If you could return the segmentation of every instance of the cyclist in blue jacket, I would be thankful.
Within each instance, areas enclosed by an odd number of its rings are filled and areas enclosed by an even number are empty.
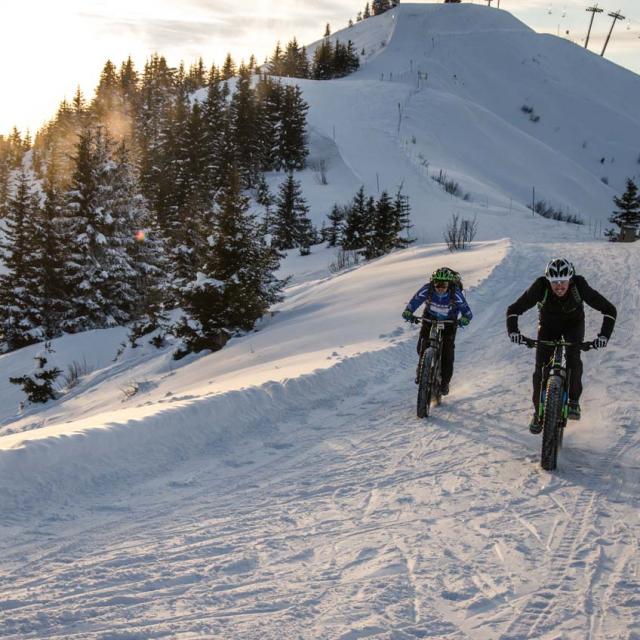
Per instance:
[[[412,321],[415,311],[424,304],[423,318],[430,322],[423,322],[417,349],[419,356],[427,345],[432,321],[445,320],[452,320],[458,322],[445,325],[443,336],[442,367],[441,372],[442,376],[441,393],[446,396],[449,392],[449,386],[453,371],[455,351],[455,339],[458,326],[463,327],[467,326],[472,319],[473,315],[462,291],[461,280],[458,273],[447,267],[442,267],[433,272],[430,281],[421,287],[409,302],[402,314],[404,321]]]

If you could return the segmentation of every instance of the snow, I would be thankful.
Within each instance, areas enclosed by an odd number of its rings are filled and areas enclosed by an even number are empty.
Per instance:
[[[604,243],[589,225],[582,227],[539,219],[525,208],[533,181],[541,197],[602,222],[610,212],[612,190],[601,182],[595,155],[616,156],[607,167],[613,187],[635,168],[625,157],[637,140],[639,78],[560,40],[536,35],[508,14],[476,5],[403,5],[396,10],[355,25],[346,35],[368,51],[368,63],[355,75],[339,81],[301,83],[310,106],[312,156],[327,158],[328,185],[319,185],[312,168],[301,174],[315,223],[364,184],[368,194],[402,185],[411,198],[416,246],[333,275],[329,269],[335,251],[315,246],[310,257],[289,253],[278,276],[292,275],[284,300],[249,335],[232,339],[222,351],[173,361],[171,344],[159,351],[145,342],[133,350],[122,327],[54,339],[49,364],[65,369],[75,362],[83,371],[77,385],[46,406],[18,409],[22,394],[7,378],[32,370],[38,344],[0,357],[0,637],[9,639],[46,638],[461,638],[630,639],[640,637],[639,464],[637,354],[640,343],[637,246]],[[568,426],[557,472],[545,473],[538,465],[540,439],[527,433],[533,352],[508,343],[504,323],[505,309],[542,270],[548,258],[564,255],[619,309],[619,320],[608,348],[585,354],[583,419]],[[415,418],[415,328],[403,323],[399,314],[429,273],[444,263],[462,273],[474,321],[458,333],[453,391],[425,422]],[[448,253],[441,232],[452,213],[478,217],[479,237],[466,252]],[[471,203],[449,197],[429,176],[442,168],[471,194]],[[401,80],[408,59],[429,73],[428,86],[420,89]],[[541,121],[533,124],[519,111],[529,83]],[[587,337],[595,337],[601,316],[587,310]],[[593,117],[586,157],[577,133]],[[524,333],[535,333],[534,310],[520,322]],[[598,100],[584,97],[595,78]],[[405,111],[398,135],[398,102]],[[430,162],[428,176],[419,154]]]

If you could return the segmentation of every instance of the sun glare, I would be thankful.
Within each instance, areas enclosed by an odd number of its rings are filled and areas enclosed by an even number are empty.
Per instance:
[[[0,74],[3,98],[0,102],[0,134],[7,134],[14,124],[24,133],[27,128],[33,133],[52,116],[63,98],[71,99],[79,85],[87,99],[91,98],[103,66],[107,59],[118,65],[130,55],[140,71],[151,53],[157,52],[165,56],[172,66],[183,60],[188,66],[201,55],[207,67],[212,63],[221,64],[228,51],[238,62],[254,53],[261,63],[278,40],[284,43],[295,35],[300,43],[308,44],[320,36],[326,22],[330,22],[334,31],[345,26],[348,19],[353,18],[364,1],[350,0],[342,5],[319,0],[248,0],[232,3],[227,0],[86,0],[22,0],[18,1],[4,0],[2,10],[3,33],[0,39]],[[561,5],[545,4],[542,19],[539,14],[542,0],[527,0],[528,4],[539,5],[536,11],[526,9],[528,5],[512,6],[512,0],[503,0],[503,8],[520,16],[538,30],[564,32],[570,28],[563,23],[579,11],[569,2],[566,16],[548,24],[547,7]],[[638,72],[636,52],[640,43],[635,22],[632,30],[615,32],[607,57]],[[571,26],[570,37],[577,42],[587,23],[581,7],[578,22]],[[604,34],[605,23],[601,20],[601,32],[593,35],[594,42]]]

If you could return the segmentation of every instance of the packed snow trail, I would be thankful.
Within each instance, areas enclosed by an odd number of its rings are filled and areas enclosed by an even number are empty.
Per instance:
[[[37,518],[5,528],[0,548],[3,559],[0,586],[0,636],[7,639],[68,638],[356,638],[635,638],[640,637],[638,518],[640,478],[636,368],[640,311],[636,281],[640,260],[634,247],[586,243],[560,246],[518,244],[485,282],[467,294],[476,317],[468,329],[458,333],[457,361],[451,394],[426,422],[415,419],[415,334],[371,358],[367,375],[344,383],[344,393],[310,409],[301,396],[299,408],[242,442],[234,442],[143,484],[52,505]],[[619,307],[619,322],[606,351],[586,354],[582,422],[568,426],[557,474],[539,470],[539,438],[527,433],[533,352],[512,345],[505,339],[504,309],[540,271],[545,259],[557,253],[569,254],[581,272]],[[595,335],[600,317],[587,309],[587,336]],[[522,323],[524,331],[533,332],[534,311]]]

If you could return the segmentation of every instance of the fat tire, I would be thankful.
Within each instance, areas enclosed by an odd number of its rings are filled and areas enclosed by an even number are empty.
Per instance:
[[[556,470],[558,453],[561,444],[561,439],[563,399],[563,382],[559,376],[550,376],[547,382],[545,399],[543,423],[541,457],[541,466],[544,470],[551,471]]]
[[[437,362],[433,369],[432,378],[431,380],[432,396],[436,405],[440,405],[442,400],[441,389],[441,354],[439,351]]]
[[[428,417],[429,413],[432,388],[431,371],[431,367],[434,355],[433,348],[429,347],[421,355],[419,366],[419,379],[417,399],[417,418],[423,418]]]

